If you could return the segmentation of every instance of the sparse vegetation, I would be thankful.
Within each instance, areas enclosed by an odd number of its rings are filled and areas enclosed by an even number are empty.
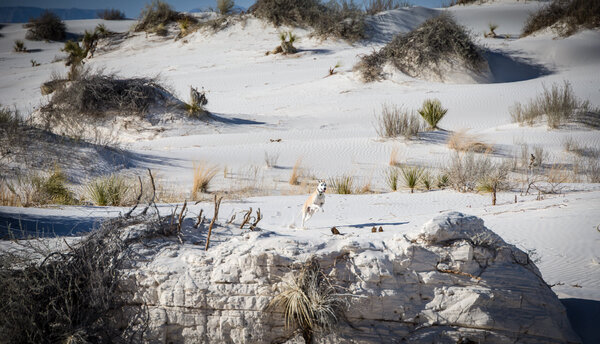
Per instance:
[[[443,79],[445,64],[453,60],[461,61],[466,67],[476,72],[482,70],[486,63],[479,48],[473,43],[466,30],[455,22],[449,14],[444,14],[427,20],[414,30],[406,34],[398,34],[393,40],[380,50],[368,55],[363,56],[354,69],[360,74],[363,81],[368,82],[379,80],[383,74],[383,67],[388,61],[396,68],[409,76],[416,77],[431,73]]]
[[[218,172],[219,170],[218,166],[210,165],[204,162],[202,162],[194,166],[194,170],[192,192],[192,198],[196,199],[199,193],[207,193],[209,186],[211,182]]]
[[[449,137],[447,142],[448,148],[452,149],[459,152],[491,153],[493,150],[493,146],[485,143],[480,140],[477,136],[468,134],[466,130],[460,130],[455,132]]]
[[[423,102],[422,108],[417,111],[421,116],[429,125],[429,129],[432,130],[439,129],[437,125],[442,118],[444,117],[448,110],[442,107],[441,102],[437,99],[428,99]]]
[[[510,110],[512,120],[521,124],[533,125],[542,119],[546,119],[548,126],[555,129],[569,122],[578,122],[591,127],[598,127],[600,124],[600,109],[591,108],[589,101],[582,101],[576,97],[569,82],[564,81],[562,86],[555,83],[549,90],[544,84],[542,93],[527,103],[523,105],[517,102]]]
[[[448,177],[448,185],[460,192],[467,192],[476,190],[479,181],[485,179],[489,174],[493,167],[489,157],[485,156],[477,156],[471,152],[466,153],[455,153],[450,160],[450,161],[444,172]]]
[[[575,33],[581,28],[591,29],[600,27],[600,2],[587,0],[553,0],[551,3],[529,16],[522,30],[522,36],[527,36],[539,30],[550,27],[557,27],[561,36],[569,36]]]
[[[15,40],[14,43],[13,49],[15,52],[24,53],[28,52],[28,51],[23,41],[21,40]]]
[[[249,9],[257,17],[268,21],[277,26],[283,25],[301,27],[310,27],[314,30],[313,35],[324,38],[331,37],[335,37],[353,41],[359,40],[365,38],[365,33],[364,14],[357,5],[352,2],[342,2],[332,1],[325,4],[318,0],[259,0]]]
[[[489,32],[485,34],[485,37],[496,38],[497,36],[495,32],[495,31],[498,27],[498,25],[493,23],[490,23],[488,24]]]
[[[492,195],[492,205],[496,205],[497,197],[497,192],[508,187],[507,179],[509,170],[508,165],[504,164],[492,164],[488,173],[482,176],[478,182],[477,189],[478,191],[487,192]]]
[[[302,159],[301,157],[296,160],[296,161],[292,169],[292,172],[290,176],[289,183],[291,185],[298,185],[299,183],[299,179],[301,175],[301,167]]]
[[[111,8],[113,9],[106,9],[102,10],[97,13],[98,17],[105,20],[125,20],[126,18],[125,13],[117,9]]]
[[[234,0],[217,0],[217,10],[218,8],[220,14],[222,15],[226,15],[231,13],[235,5],[235,4]]]
[[[148,3],[141,13],[137,24],[134,29],[136,31],[140,31],[153,32],[162,36],[166,35],[167,31],[166,25],[185,18],[194,23],[198,21],[194,17],[190,17],[173,10],[171,6],[167,3],[159,0],[154,0],[149,5]]]
[[[101,177],[91,182],[86,187],[87,195],[96,206],[120,206],[125,205],[125,198],[130,188],[127,184],[126,180],[121,176],[113,174],[112,175]]]
[[[329,333],[334,329],[334,325],[343,317],[344,310],[347,305],[346,301],[337,292],[331,280],[323,271],[316,259],[311,259],[302,265],[300,269],[294,271],[292,279],[286,282],[282,291],[272,299],[266,310],[283,309],[286,328],[292,331],[300,330],[306,343],[313,343],[314,333],[320,332]]]
[[[433,185],[433,181],[431,173],[427,170],[424,170],[421,176],[420,180],[423,186],[426,190],[431,190],[431,189]]]
[[[424,171],[423,168],[415,166],[402,166],[400,169],[402,178],[405,184],[411,191],[411,193],[414,193],[414,190],[420,181]]]
[[[34,67],[40,66],[40,62],[39,64],[36,60],[32,59],[31,58],[30,62],[33,68]]]
[[[81,67],[83,64],[83,60],[87,57],[88,50],[83,48],[78,42],[70,41],[69,39],[61,50],[68,54],[65,65],[71,68],[68,75],[68,80],[76,80],[81,72]]]
[[[354,176],[347,174],[343,175],[329,178],[328,185],[332,191],[338,194],[350,194],[354,193],[354,183],[355,181]]]
[[[281,44],[280,43],[281,51],[285,54],[293,54],[297,52],[297,50],[294,46],[293,44],[296,40],[296,35],[294,35],[291,31],[289,32],[280,32],[280,36]]]
[[[384,178],[385,182],[389,188],[393,191],[397,191],[398,190],[399,174],[399,169],[396,167],[390,167],[385,171]]]
[[[26,35],[26,39],[33,40],[45,40],[60,41],[66,38],[66,27],[64,23],[57,15],[49,11],[44,11],[39,17],[30,19],[28,23],[24,24],[24,27],[28,29]]]
[[[195,88],[190,86],[190,102],[185,104],[185,107],[190,116],[198,118],[207,113],[204,107],[208,102],[204,90],[200,92]]]
[[[267,168],[272,168],[277,166],[277,162],[279,158],[279,153],[271,153],[265,152],[264,155],[264,160]]]
[[[379,13],[385,11],[396,9],[403,7],[407,7],[410,5],[407,1],[393,0],[369,0],[365,2],[364,7],[367,14],[371,15]]]
[[[34,198],[32,201],[36,204],[63,204],[65,205],[76,204],[77,202],[72,193],[66,186],[67,179],[66,176],[57,165],[52,173],[45,177],[40,175],[34,175],[31,179],[31,185],[33,186],[34,194]]]
[[[401,136],[403,136],[408,139],[415,137],[423,129],[423,125],[419,117],[414,114],[410,113],[403,109],[393,105],[383,104],[380,116],[375,115],[375,129],[378,135],[383,138],[395,138]]]

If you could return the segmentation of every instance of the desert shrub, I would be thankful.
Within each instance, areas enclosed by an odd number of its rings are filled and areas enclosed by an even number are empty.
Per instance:
[[[316,259],[310,259],[299,269],[293,272],[292,280],[286,282],[282,291],[273,298],[266,309],[271,311],[283,309],[286,328],[293,331],[300,330],[306,343],[312,343],[314,334],[319,332],[330,333],[338,321],[344,317],[344,310],[348,303],[337,291],[331,279],[323,271]]]
[[[102,10],[97,13],[99,19],[100,18],[106,20],[125,20],[126,18],[126,14],[121,11],[117,9],[111,8],[113,9],[106,9]]]
[[[488,172],[479,179],[477,186],[477,191],[487,192],[492,195],[492,205],[496,205],[496,195],[498,191],[508,188],[507,177],[508,179],[509,166],[506,164],[501,164],[493,163],[490,167]]]
[[[324,4],[319,0],[259,0],[249,9],[257,17],[268,21],[277,26],[288,25],[286,26],[309,27],[313,28],[315,35],[323,38],[332,37],[336,37],[353,41],[365,38],[365,32],[364,15],[358,7],[352,3],[333,1]]]
[[[396,35],[391,42],[378,51],[374,52],[370,55],[363,56],[354,69],[360,73],[362,79],[368,82],[376,80],[381,77],[384,65],[389,62],[400,71],[411,76],[418,76],[425,70],[430,70],[441,77],[443,73],[442,63],[454,60],[462,61],[469,69],[480,71],[486,63],[479,48],[473,43],[465,28],[456,23],[448,13],[427,20],[409,33]]]
[[[200,92],[195,88],[190,86],[190,102],[185,104],[185,107],[190,116],[199,117],[207,113],[204,107],[208,103],[204,90]]]
[[[194,17],[190,17],[173,10],[171,6],[167,3],[159,0],[153,0],[152,3],[146,5],[142,11],[137,24],[134,29],[136,31],[154,32],[160,35],[166,35],[166,25],[173,22],[186,18],[191,22],[198,22]]]
[[[524,105],[517,102],[510,110],[512,120],[521,124],[525,124],[532,125],[544,118],[546,119],[549,127],[556,128],[569,122],[579,122],[585,125],[594,127],[596,120],[600,118],[600,110],[591,108],[588,101],[582,101],[576,97],[569,82],[564,81],[562,86],[554,83],[549,90],[544,84],[542,93]]]
[[[13,50],[16,52],[27,52],[27,49],[23,41],[21,40],[15,40],[14,43]]]
[[[225,15],[231,13],[235,5],[235,4],[234,0],[217,0],[217,10],[218,8],[220,14]]]
[[[405,184],[411,191],[411,193],[414,193],[414,190],[418,184],[422,176],[424,171],[421,167],[411,166],[402,166],[400,169],[400,174]]]
[[[33,187],[35,196],[34,202],[38,204],[63,204],[65,205],[76,204],[77,202],[72,193],[66,186],[67,178],[66,176],[59,167],[55,167],[54,171],[47,176],[34,175],[31,179],[31,183]]]
[[[418,116],[408,112],[401,108],[393,105],[383,104],[381,114],[380,116],[375,115],[376,122],[375,123],[375,129],[378,135],[383,138],[393,138],[403,136],[408,139],[415,137],[423,128],[422,122]]]
[[[70,68],[68,79],[73,80],[77,78],[80,71],[79,68],[82,66],[83,62],[87,55],[88,51],[77,42],[69,40],[65,44],[61,50],[68,54],[64,64]]]
[[[3,250],[0,254],[0,297],[3,301],[0,322],[1,341],[7,343],[110,343],[143,342],[143,328],[147,323],[147,311],[141,308],[131,312],[131,318],[124,310],[130,302],[130,296],[122,292],[121,285],[125,283],[125,270],[130,266],[134,251],[129,249],[133,239],[125,239],[121,227],[151,220],[138,218],[125,219],[121,218],[104,222],[100,228],[78,241],[56,248],[40,240],[17,241],[15,250]]]
[[[488,156],[477,156],[471,152],[467,153],[455,153],[446,167],[445,167],[444,172],[448,177],[448,184],[454,189],[460,192],[466,192],[475,190],[479,181],[486,178],[492,169],[492,164]]]
[[[113,74],[104,74],[100,71],[93,72],[85,70],[67,85],[60,86],[55,90],[49,103],[41,108],[42,118],[46,126],[52,127],[61,123],[84,118],[94,118],[98,119],[105,118],[109,115],[119,114],[126,115],[141,115],[152,105],[162,103],[169,97],[169,93],[161,86],[155,78],[136,78],[122,79]]]
[[[390,10],[397,9],[401,7],[407,7],[410,5],[407,1],[393,0],[369,0],[364,2],[364,9],[366,13],[371,15]]]
[[[352,194],[354,191],[354,176],[347,174],[349,175],[343,175],[329,178],[328,183],[331,190],[338,194]]]
[[[272,168],[277,166],[277,162],[279,158],[279,153],[274,153],[268,154],[270,153],[266,152],[264,154],[264,160],[267,167],[268,168]]]
[[[527,36],[537,31],[554,25],[558,23],[565,24],[560,35],[569,36],[575,33],[581,27],[589,29],[600,27],[600,2],[596,1],[582,0],[553,0],[553,1],[528,17],[522,30],[522,36]]]
[[[207,193],[208,189],[211,182],[218,172],[219,169],[218,166],[210,165],[206,163],[202,162],[195,166],[194,167],[192,195],[195,199],[198,193]]]
[[[437,99],[428,99],[423,102],[422,108],[417,111],[421,116],[429,125],[429,129],[433,130],[438,129],[437,124],[444,116],[447,113],[448,109],[443,108],[440,101]]]
[[[102,206],[119,206],[124,205],[125,198],[129,190],[126,180],[120,176],[112,174],[112,175],[101,177],[91,182],[86,186],[87,195],[95,205]]]
[[[385,171],[384,176],[384,180],[388,187],[393,191],[397,191],[399,184],[398,185],[399,179],[399,169],[396,167],[390,167]]]
[[[447,142],[448,148],[452,149],[459,152],[491,153],[494,147],[481,141],[477,136],[468,134],[466,130],[460,130],[451,134]]]
[[[59,41],[65,39],[66,35],[66,26],[57,15],[49,11],[44,11],[39,17],[30,19],[28,23],[24,24],[24,27],[29,29],[26,34],[26,39],[33,40],[48,40]]]

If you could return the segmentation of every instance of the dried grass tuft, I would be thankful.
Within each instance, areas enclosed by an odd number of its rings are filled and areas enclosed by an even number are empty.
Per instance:
[[[210,165],[205,162],[201,162],[194,166],[194,170],[192,192],[192,196],[195,200],[199,193],[204,193],[208,192],[208,188],[211,182],[218,172],[219,171],[219,167],[215,165]]]
[[[447,142],[448,148],[452,149],[458,152],[492,153],[493,151],[493,146],[485,143],[480,140],[477,136],[473,135],[467,133],[467,130],[460,130],[453,133],[449,138]]]

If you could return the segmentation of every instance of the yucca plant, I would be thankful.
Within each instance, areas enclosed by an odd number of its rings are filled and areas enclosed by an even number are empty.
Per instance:
[[[124,205],[126,195],[129,190],[129,188],[124,178],[120,176],[112,174],[112,175],[101,177],[91,182],[86,189],[88,196],[96,206],[117,206]]]
[[[425,188],[427,190],[431,190],[432,184],[433,184],[432,177],[431,173],[428,171],[423,171],[422,175],[421,176],[421,182]]]
[[[340,194],[352,194],[353,192],[354,181],[354,177],[350,175],[341,175],[343,176],[333,177],[329,179],[329,184],[331,188],[335,193]]]
[[[439,129],[437,126],[438,123],[444,116],[447,113],[448,109],[443,108],[440,101],[437,99],[428,99],[423,102],[422,108],[418,112],[421,116],[430,126],[429,130]]]
[[[302,266],[300,270],[296,271],[293,278],[284,284],[284,290],[274,297],[267,307],[267,310],[274,310],[283,308],[284,317],[286,328],[293,330],[300,329],[306,343],[312,343],[314,333],[318,331],[329,332],[343,315],[344,309],[347,305],[346,301],[337,293],[336,289],[315,259],[311,259]]]
[[[436,179],[436,186],[441,189],[446,188],[449,184],[449,178],[447,174],[443,173],[441,174],[439,174]]]
[[[393,191],[397,191],[398,187],[399,175],[399,169],[393,166],[388,168],[385,172],[384,178],[386,183],[391,190]]]
[[[423,169],[419,167],[413,166],[402,166],[401,169],[401,175],[404,181],[406,186],[410,188],[412,194],[414,190],[418,184],[421,177],[423,173]]]
[[[13,48],[15,52],[27,52],[27,48],[25,46],[24,41],[20,40],[16,40],[15,39]]]
[[[295,35],[290,31],[288,32],[280,32],[279,36],[281,41],[281,45],[280,45],[282,52],[288,54],[292,54],[297,52],[297,50],[293,45],[293,44],[296,40],[296,35]]]
[[[97,37],[104,37],[108,36],[111,32],[108,30],[104,24],[101,23],[97,25],[94,30],[95,34],[99,36]]]
[[[67,41],[64,46],[62,50],[68,54],[65,64],[66,66],[70,66],[70,71],[68,77],[69,80],[74,80],[78,74],[78,68],[83,64],[83,60],[86,58],[88,51],[79,45],[79,43],[72,41]]]

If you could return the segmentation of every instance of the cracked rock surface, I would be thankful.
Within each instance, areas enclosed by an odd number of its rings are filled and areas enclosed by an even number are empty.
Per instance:
[[[220,227],[213,230],[212,245],[208,251],[185,236],[183,246],[176,240],[157,238],[139,244],[137,265],[128,272],[131,283],[131,306],[146,305],[149,313],[148,341],[152,343],[303,343],[302,337],[286,328],[282,311],[266,311],[267,305],[284,287],[292,275],[294,266],[311,258],[316,259],[327,275],[333,280],[348,303],[345,316],[331,331],[315,333],[314,343],[467,343],[474,342],[497,343],[576,343],[581,341],[571,329],[564,307],[542,278],[540,272],[525,253],[504,241],[484,226],[483,220],[451,211],[425,223],[419,233],[381,235],[368,233],[349,233],[345,235],[302,235],[292,231],[271,232],[265,231],[243,232],[232,227]],[[141,229],[138,225],[127,230],[131,233]]]

